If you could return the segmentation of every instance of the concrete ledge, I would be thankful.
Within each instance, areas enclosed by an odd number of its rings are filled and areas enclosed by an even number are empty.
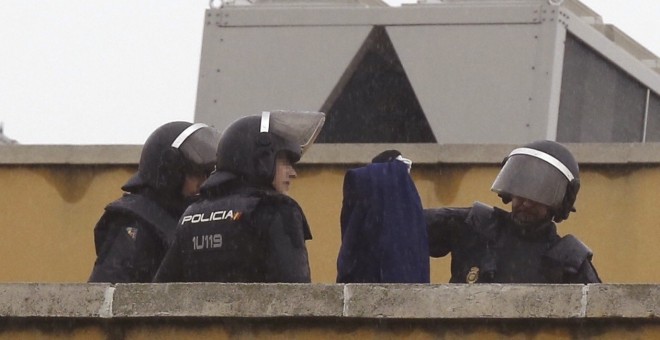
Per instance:
[[[656,319],[660,318],[660,286],[656,285],[621,285],[595,285],[590,287],[589,294],[589,302],[586,316],[590,318],[651,318]]]
[[[584,285],[478,285],[446,284],[439,285],[367,284],[332,285],[312,284],[233,284],[211,283],[133,284],[32,284],[0,284],[0,318],[158,318],[162,317],[209,318],[295,318],[402,319],[543,319],[566,320],[608,319],[660,321],[660,285],[612,285],[606,284]]]
[[[23,284],[0,284],[0,317],[51,317],[56,318],[63,317],[70,318],[105,317],[110,313],[111,292],[114,288],[109,284],[41,284],[37,283]]]
[[[518,145],[506,144],[316,144],[302,157],[301,164],[319,165],[366,164],[377,154],[387,149],[398,149],[416,164],[486,164],[499,165],[504,157]],[[0,145],[0,165],[57,164],[92,165],[138,165],[142,145]],[[580,164],[660,164],[660,143],[625,143],[585,144],[566,144],[575,155]]]
[[[378,317],[389,318],[446,318],[450,319],[493,318],[558,318],[565,319],[584,317],[586,299],[583,299],[585,285],[512,285],[491,284],[487,285],[351,285],[347,286],[347,299],[344,316],[368,318]]]
[[[338,317],[342,315],[343,295],[342,287],[338,285],[282,284],[228,284],[206,283],[174,283],[170,284],[123,284],[117,285],[113,303],[113,317],[181,316],[214,317]]]
[[[4,145],[0,147],[0,164],[24,165],[31,164],[67,164],[94,165],[113,164],[122,165],[126,164],[137,165],[139,161],[142,145]]]

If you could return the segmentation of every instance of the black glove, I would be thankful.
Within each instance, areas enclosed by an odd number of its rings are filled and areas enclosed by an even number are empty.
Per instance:
[[[397,157],[402,155],[400,151],[396,150],[387,150],[380,153],[372,159],[372,163],[384,163],[392,161],[396,159]]]

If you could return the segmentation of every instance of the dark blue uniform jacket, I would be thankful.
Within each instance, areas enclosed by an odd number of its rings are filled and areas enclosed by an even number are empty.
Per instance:
[[[419,195],[404,163],[397,161],[385,163],[377,163],[348,171],[344,180],[344,196],[341,214],[341,226],[342,242],[337,262],[338,272],[337,283],[429,283],[429,249],[427,231]]]

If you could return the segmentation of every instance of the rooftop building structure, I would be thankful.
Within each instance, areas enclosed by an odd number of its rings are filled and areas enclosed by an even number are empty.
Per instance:
[[[577,143],[635,143],[660,141],[660,63],[657,57],[613,26],[604,24],[599,15],[577,0],[427,0],[400,7],[389,7],[381,1],[347,0],[304,1],[300,0],[239,1],[235,0],[207,10],[203,42],[195,119],[222,128],[238,117],[267,110],[290,109],[327,112],[327,121],[318,143],[430,143],[453,144],[504,143],[518,144],[540,139]]]

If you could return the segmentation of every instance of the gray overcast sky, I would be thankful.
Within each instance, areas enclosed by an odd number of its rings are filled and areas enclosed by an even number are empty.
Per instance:
[[[0,122],[4,123],[4,134],[24,144],[141,144],[152,130],[169,120],[193,120],[203,24],[203,15],[209,0],[126,0],[104,1],[74,0],[0,0]],[[656,54],[660,56],[660,0],[581,0],[600,14],[605,22],[614,24]]]

